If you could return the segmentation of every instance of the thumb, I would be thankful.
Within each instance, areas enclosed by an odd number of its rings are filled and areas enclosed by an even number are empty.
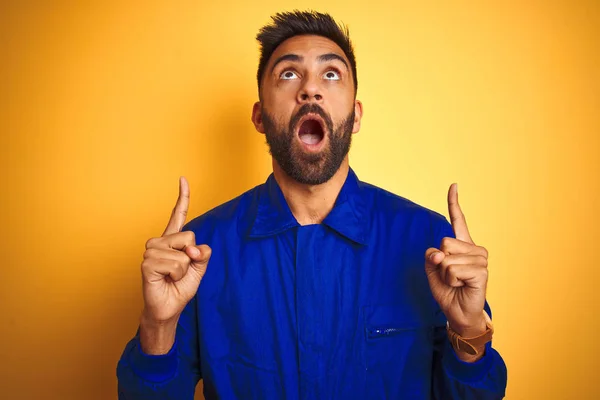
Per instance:
[[[432,293],[437,300],[436,294],[440,293],[440,288],[444,287],[441,277],[440,272],[440,264],[444,259],[446,255],[438,249],[434,248],[429,248],[425,253],[425,271]]]
[[[439,264],[444,260],[445,256],[443,252],[436,248],[433,247],[426,250],[425,255],[425,265],[427,272],[430,272],[437,269]]]
[[[208,245],[202,244],[203,245],[190,246],[186,247],[185,251],[188,256],[192,261],[191,266],[203,274],[206,269],[209,260],[211,256],[212,250]]]

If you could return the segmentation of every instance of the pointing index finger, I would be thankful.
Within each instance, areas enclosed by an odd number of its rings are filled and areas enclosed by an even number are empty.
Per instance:
[[[170,219],[162,236],[180,232],[185,223],[189,206],[190,192],[187,180],[182,176],[179,180],[179,195],[175,206],[173,209]]]
[[[458,202],[457,183],[453,183],[450,187],[448,193],[448,206],[449,214],[451,222],[456,238],[456,239],[470,243],[474,244],[470,236],[466,222],[466,220]]]

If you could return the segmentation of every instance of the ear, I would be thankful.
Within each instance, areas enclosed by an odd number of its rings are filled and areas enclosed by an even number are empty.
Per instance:
[[[359,132],[361,124],[361,120],[363,115],[363,108],[362,104],[359,100],[355,100],[354,109],[355,107],[355,113],[354,122],[353,126],[352,133],[356,133]]]
[[[251,118],[256,130],[261,133],[265,133],[262,117],[261,103],[259,102],[255,102],[253,106],[252,112],[252,116]]]

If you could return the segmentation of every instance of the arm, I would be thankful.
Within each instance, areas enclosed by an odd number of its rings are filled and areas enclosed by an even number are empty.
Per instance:
[[[438,400],[453,399],[468,400],[472,399],[483,400],[502,399],[505,395],[505,390],[507,382],[507,368],[500,354],[492,347],[491,342],[487,343],[482,357],[473,362],[466,362],[461,360],[456,353],[447,337],[445,320],[443,326],[435,327],[434,342],[434,354],[432,380],[432,398]],[[491,317],[491,311],[486,301],[485,309]],[[440,312],[441,317],[444,318],[444,314]]]
[[[493,349],[490,342],[478,349],[479,355],[471,355],[455,350],[452,346],[446,332],[446,320],[455,332],[464,337],[476,337],[485,332],[484,309],[491,317],[491,311],[485,297],[487,286],[487,264],[488,254],[485,248],[475,245],[467,227],[465,217],[458,203],[458,192],[453,184],[448,193],[448,209],[452,223],[444,219],[435,225],[433,239],[435,247],[428,249],[425,254],[425,267],[431,290],[439,308],[434,347],[432,394],[434,399],[500,399],[504,397],[507,379],[506,366],[497,351]]]
[[[198,343],[196,296],[185,307],[179,319],[176,330],[175,341],[166,354],[160,355],[148,355],[141,349],[139,328],[136,335],[126,346],[117,367],[118,387],[119,400],[132,400],[173,399],[190,400],[194,398],[195,388],[201,377]]]
[[[161,237],[152,238],[146,242],[146,249],[141,267],[144,308],[137,334],[126,346],[117,367],[119,398],[131,400],[172,399],[193,400],[196,385],[201,376],[199,362],[197,292],[201,281],[206,271],[211,252],[207,245],[196,245],[195,233],[184,226],[189,204],[189,187],[185,178],[180,177],[179,196],[166,229]]]

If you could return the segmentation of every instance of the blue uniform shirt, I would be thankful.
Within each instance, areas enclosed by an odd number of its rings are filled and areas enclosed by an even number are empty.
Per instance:
[[[198,291],[180,317],[174,346],[167,355],[153,356],[142,353],[137,335],[127,345],[117,366],[120,399],[192,399],[197,381],[203,378],[206,399],[498,399],[503,397],[507,379],[505,363],[489,342],[484,356],[475,363],[464,363],[456,357],[445,332],[446,319],[432,296],[424,268],[424,254],[428,247],[439,247],[443,236],[455,237],[452,228],[444,216],[384,190],[361,182],[351,169],[333,208],[321,224],[300,226],[291,212],[273,175],[263,184],[187,223],[183,230],[193,230],[198,244],[207,243],[212,249],[212,256]]]

